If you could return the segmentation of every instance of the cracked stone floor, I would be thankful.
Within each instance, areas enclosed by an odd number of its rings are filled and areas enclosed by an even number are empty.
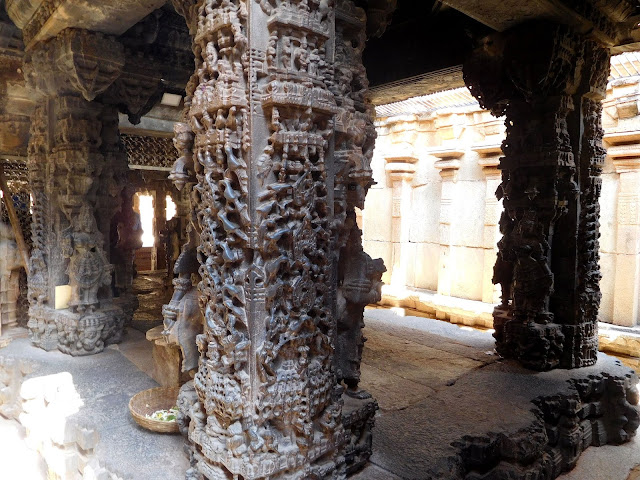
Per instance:
[[[374,433],[374,452],[370,466],[350,478],[361,480],[420,479],[424,463],[448,446],[447,439],[465,425],[481,425],[496,423],[496,428],[506,428],[530,414],[528,405],[505,402],[500,409],[486,405],[482,398],[472,398],[467,394],[479,385],[487,391],[486,382],[495,381],[494,396],[510,395],[500,389],[501,375],[507,375],[493,351],[493,339],[489,333],[430,319],[400,316],[390,310],[370,309],[366,313],[366,343],[362,367],[362,385],[374,395],[380,406]],[[147,373],[152,371],[151,345],[137,329],[130,329],[121,345],[112,346],[97,356],[72,358],[57,352],[46,352],[32,347],[26,339],[16,339],[0,351],[0,355],[32,359],[41,366],[32,376],[69,370],[85,405],[78,415],[99,420],[102,439],[97,449],[98,456],[109,466],[131,480],[165,480],[182,479],[187,466],[180,435],[161,435],[145,431],[136,425],[128,413],[127,405],[130,395],[156,385]],[[565,480],[640,480],[640,439],[619,447],[588,448],[573,471],[559,478]],[[37,455],[25,445],[21,428],[17,423],[0,418],[0,480],[47,480],[46,469]]]

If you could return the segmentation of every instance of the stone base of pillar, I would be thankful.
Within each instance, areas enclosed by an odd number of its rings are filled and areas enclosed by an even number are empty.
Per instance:
[[[372,432],[375,421],[375,415],[378,408],[377,402],[373,398],[363,399],[356,399],[343,394],[344,405],[342,414],[343,418],[343,424],[347,437],[347,441],[342,453],[345,459],[346,471],[348,475],[356,472],[366,465],[372,453]]]
[[[119,343],[122,339],[125,317],[122,308],[115,304],[107,304],[97,311],[89,313],[79,313],[68,310],[56,310],[46,306],[32,306],[29,311],[29,318],[28,327],[30,328],[32,344],[47,351],[57,349],[64,353],[74,356],[80,356],[94,354],[103,351],[105,346],[110,344]]]
[[[513,364],[489,368],[501,371],[499,375],[512,377],[507,383],[531,382],[536,386],[519,389],[513,388],[519,393],[511,398],[504,398],[505,404],[511,405],[510,411],[515,412],[518,402],[531,401],[535,407],[530,425],[500,431],[500,426],[483,435],[468,435],[452,444],[457,451],[457,460],[450,458],[440,464],[450,466],[458,462],[459,471],[468,474],[457,476],[438,476],[425,478],[464,478],[468,480],[477,480],[493,478],[538,478],[553,479],[574,468],[581,454],[590,446],[617,445],[629,441],[634,435],[640,423],[638,406],[638,379],[633,371],[620,365],[614,358],[604,356],[597,366],[574,370],[559,370],[537,374],[532,378],[516,380],[521,374]],[[519,415],[506,415],[512,420]]]
[[[597,359],[598,343],[597,325],[586,322],[578,325],[572,325],[551,323],[524,322],[514,318],[510,310],[502,306],[494,308],[494,323],[496,343],[496,351],[503,357],[516,359],[521,362],[524,366],[538,370],[547,370],[558,367],[563,368],[576,368],[589,366],[595,364]]]
[[[189,480],[217,479],[222,480],[235,479],[237,474],[247,480],[260,480],[272,478],[298,480],[306,479],[321,480],[341,480],[364,467],[372,454],[372,432],[374,425],[374,418],[379,405],[373,398],[357,399],[342,393],[342,424],[345,430],[337,430],[329,442],[323,437],[309,447],[306,458],[294,448],[277,452],[271,450],[266,446],[251,453],[247,452],[236,457],[227,449],[221,450],[219,446],[212,443],[213,438],[207,434],[209,427],[206,416],[201,412],[199,400],[192,380],[182,386],[177,403],[180,412],[178,420],[181,432],[185,438],[185,450],[190,458],[191,468],[185,477]],[[307,461],[309,456],[312,460],[308,469],[299,469]],[[218,465],[212,463],[208,458],[218,458],[220,462]]]

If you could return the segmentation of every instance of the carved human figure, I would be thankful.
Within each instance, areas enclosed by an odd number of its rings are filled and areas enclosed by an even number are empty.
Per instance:
[[[350,215],[346,223],[351,225],[350,235],[346,245],[341,253],[341,261],[339,265],[339,275],[340,281],[337,292],[337,327],[336,356],[335,361],[338,380],[344,382],[347,388],[347,394],[358,397],[370,395],[358,389],[360,378],[360,365],[362,358],[362,350],[366,339],[363,335],[362,330],[364,326],[363,314],[365,306],[378,302],[381,298],[380,290],[382,283],[381,278],[386,269],[381,259],[374,260],[362,250],[361,241],[361,232],[355,221],[354,215]]]
[[[89,204],[83,204],[78,214],[73,219],[72,227],[65,237],[65,248],[67,255],[70,259],[67,271],[71,288],[71,298],[69,304],[73,310],[82,313],[86,311],[92,312],[99,304],[98,292],[101,287],[110,285],[113,266],[109,264],[105,254],[102,249],[103,239],[97,228],[92,208]]]

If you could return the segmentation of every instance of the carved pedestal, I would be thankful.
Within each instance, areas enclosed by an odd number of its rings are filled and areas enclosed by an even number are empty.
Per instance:
[[[369,165],[375,136],[370,105],[363,99],[368,85],[361,57],[364,46],[366,17],[351,1],[317,2],[207,0],[199,3],[174,1],[177,9],[186,17],[193,35],[197,69],[187,91],[185,123],[177,128],[176,143],[181,154],[171,178],[183,185],[192,169],[197,181],[192,198],[201,235],[197,253],[200,264],[199,298],[204,317],[204,332],[196,337],[200,355],[194,381],[184,386],[178,403],[192,465],[187,478],[210,479],[339,479],[365,463],[370,451],[370,432],[377,404],[358,388],[362,339],[361,330],[363,305],[380,298],[380,276],[385,267],[363,253],[354,208],[363,206],[365,194],[372,182]],[[164,316],[169,328],[178,303],[173,301]],[[346,385],[349,401],[344,400],[342,381]]]
[[[600,123],[601,100],[604,96],[609,68],[609,56],[607,50],[561,26],[536,22],[519,27],[501,36],[489,38],[465,65],[465,81],[481,105],[498,115],[506,114],[507,137],[502,146],[505,156],[499,161],[503,179],[497,195],[503,200],[504,210],[500,222],[501,238],[493,282],[502,285],[502,304],[496,310],[494,317],[498,352],[503,356],[516,358],[528,367],[542,370],[558,367],[571,368],[592,365],[597,359],[597,313],[600,301],[598,256],[600,173],[605,154]]]

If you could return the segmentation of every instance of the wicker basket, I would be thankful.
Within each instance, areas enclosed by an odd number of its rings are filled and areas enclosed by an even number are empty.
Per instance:
[[[143,391],[138,393],[131,398],[129,404],[129,409],[136,422],[142,427],[152,431],[163,433],[176,433],[180,431],[177,422],[173,421],[169,422],[152,419],[145,417],[159,410],[169,409],[175,406],[179,391],[179,387],[159,387]]]

